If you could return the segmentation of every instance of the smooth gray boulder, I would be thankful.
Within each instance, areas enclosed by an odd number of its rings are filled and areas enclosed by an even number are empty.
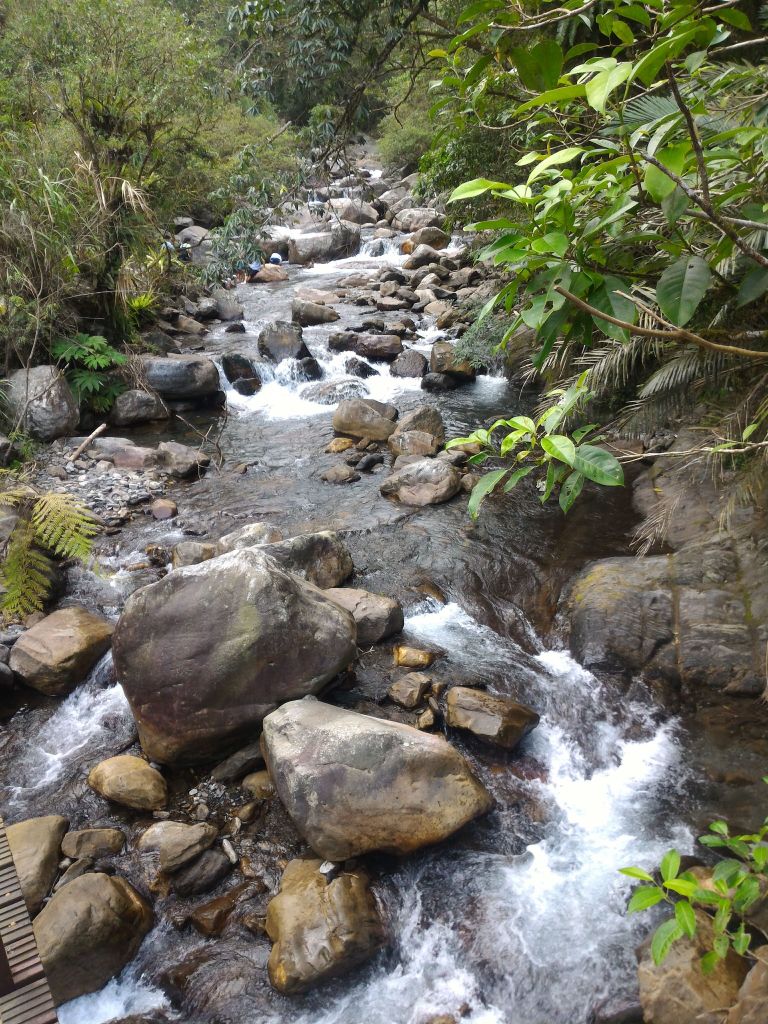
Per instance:
[[[373,225],[379,220],[379,215],[373,206],[365,202],[344,197],[330,199],[329,205],[336,216],[344,221],[361,225]]]
[[[122,427],[169,418],[169,411],[159,395],[153,392],[141,389],[132,389],[123,392],[117,396],[109,415],[110,422],[113,426]]]
[[[333,322],[340,319],[340,315],[330,306],[306,300],[294,298],[291,309],[293,323],[304,326],[310,326]]]
[[[330,231],[312,232],[292,237],[289,241],[288,255],[290,262],[303,265],[315,262],[322,263],[355,255],[359,252],[361,236],[359,225],[344,220],[334,223]]]
[[[303,837],[320,857],[338,862],[373,851],[404,854],[441,841],[492,806],[490,795],[472,773],[466,760],[443,738],[429,735],[397,722],[385,721],[334,707],[310,697],[283,705],[264,720],[262,741],[266,762],[280,799]]]
[[[461,488],[461,476],[453,466],[442,460],[425,458],[405,466],[394,473],[380,484],[380,493],[384,496],[393,497],[404,504],[418,507],[442,503],[449,500],[457,494]]]
[[[79,408],[69,384],[59,369],[50,365],[42,365],[28,369],[20,369],[10,375],[7,396],[13,424],[18,423],[21,429],[37,440],[48,441],[73,434],[79,423]]]
[[[401,604],[394,599],[357,588],[331,588],[326,591],[327,596],[342,607],[347,609],[354,617],[357,628],[357,639],[360,646],[373,644],[401,631],[404,625],[404,616]]]
[[[399,210],[393,222],[393,228],[408,233],[417,231],[425,227],[440,226],[445,219],[432,208],[411,207]]]
[[[311,355],[303,340],[303,331],[300,323],[277,320],[266,325],[261,331],[258,338],[258,346],[260,354],[277,363],[287,358],[300,359]]]
[[[333,427],[336,432],[361,439],[367,437],[375,441],[383,441],[388,439],[395,429],[395,417],[386,415],[367,399],[349,399],[340,402],[333,416]]]
[[[422,431],[432,435],[442,442],[445,438],[445,428],[441,413],[436,407],[429,405],[422,405],[400,417],[398,421],[395,433],[403,433],[409,431]]]
[[[355,349],[356,354],[365,359],[387,361],[392,361],[403,352],[403,346],[400,337],[395,334],[358,334],[356,338]]]
[[[390,372],[392,376],[404,378],[411,377],[422,377],[426,374],[428,367],[428,361],[424,355],[412,349],[408,349],[401,352],[393,361],[390,368]]]
[[[250,738],[266,714],[284,701],[319,691],[356,658],[356,631],[353,617],[325,597],[322,591],[285,570],[262,549],[233,550],[201,564],[177,569],[159,582],[139,590],[129,598],[115,631],[113,648],[116,670],[135,716],[142,746],[151,758],[163,763],[201,763],[226,754]]]
[[[218,370],[213,362],[206,357],[193,355],[165,356],[144,355],[140,357],[147,383],[163,397],[171,399],[199,398],[212,395],[218,391],[220,386]]]
[[[348,549],[334,532],[322,531],[262,545],[260,550],[271,557],[286,571],[301,577],[322,590],[338,586],[350,577],[354,568],[351,556]]]

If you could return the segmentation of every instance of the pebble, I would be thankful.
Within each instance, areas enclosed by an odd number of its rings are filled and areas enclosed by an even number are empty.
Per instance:
[[[237,865],[239,858],[231,842],[225,838],[222,842],[222,849],[232,864]]]

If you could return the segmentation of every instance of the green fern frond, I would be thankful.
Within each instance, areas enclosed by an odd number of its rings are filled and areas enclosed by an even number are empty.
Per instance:
[[[8,542],[5,558],[0,566],[0,579],[4,592],[0,598],[0,609],[5,616],[11,618],[23,618],[42,609],[51,591],[53,579],[51,560],[35,546],[36,540],[35,531],[28,521],[22,520],[13,531]]]
[[[0,506],[7,507],[16,508],[32,495],[28,488],[18,487],[3,491],[0,491]]]
[[[94,536],[98,533],[99,528],[87,507],[77,499],[67,494],[49,492],[39,496],[33,506],[31,517],[32,528],[39,543],[59,557],[77,559],[85,562],[90,556]]]

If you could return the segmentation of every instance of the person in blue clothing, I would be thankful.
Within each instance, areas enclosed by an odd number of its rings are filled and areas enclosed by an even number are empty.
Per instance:
[[[254,283],[256,276],[263,268],[263,265],[260,261],[256,260],[248,265],[247,283]]]

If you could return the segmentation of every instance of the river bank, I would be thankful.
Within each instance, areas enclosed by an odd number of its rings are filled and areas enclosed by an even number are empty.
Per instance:
[[[290,267],[288,280],[238,288],[227,296],[243,314],[190,337],[196,358],[216,363],[227,412],[185,408],[179,418],[136,428],[124,446],[111,533],[98,543],[102,574],[70,569],[65,601],[114,620],[132,591],[163,579],[179,545],[211,544],[238,528],[265,521],[286,538],[332,530],[352,558],[354,586],[396,600],[404,610],[403,634],[362,647],[353,666],[322,699],[337,707],[413,726],[428,709],[493,800],[494,808],[443,843],[400,859],[377,851],[364,857],[387,940],[368,965],[305,995],[282,996],[268,984],[264,918],[287,864],[308,850],[294,822],[269,788],[248,792],[241,784],[259,756],[222,781],[203,767],[163,767],[169,800],[153,814],[121,810],[87,785],[88,772],[107,757],[141,754],[130,708],[107,655],[64,700],[13,690],[2,750],[3,812],[9,823],[50,813],[66,816],[69,829],[117,827],[125,834],[125,848],[93,861],[129,881],[153,907],[156,922],[132,963],[103,989],[61,1009],[64,1024],[124,1020],[359,1022],[465,1020],[473,1024],[568,1024],[632,1012],[638,1001],[634,949],[646,929],[625,916],[628,888],[616,871],[627,863],[655,864],[671,844],[686,852],[710,815],[745,819],[756,810],[765,760],[765,716],[753,662],[765,617],[746,624],[751,646],[739,678],[750,681],[737,696],[715,675],[705,700],[663,660],[658,672],[652,659],[664,646],[651,636],[652,656],[630,657],[597,628],[614,622],[618,595],[578,615],[571,610],[579,582],[629,553],[644,482],[615,494],[586,494],[565,521],[558,509],[542,508],[532,487],[489,502],[476,525],[467,518],[463,493],[444,503],[415,508],[380,494],[394,455],[383,442],[333,452],[335,403],[318,402],[318,387],[349,403],[365,398],[396,407],[398,422],[427,405],[440,414],[448,438],[496,416],[531,408],[536,400],[503,377],[480,375],[446,391],[424,392],[421,376],[393,377],[390,361],[370,359],[375,376],[356,377],[347,370],[363,339],[393,337],[426,361],[449,329],[435,326],[448,310],[427,310],[434,299],[396,295],[413,284],[396,228],[371,226],[362,253],[306,268]],[[217,852],[226,838],[236,861],[203,893],[181,895],[139,837],[169,814],[174,821],[214,826]],[[511,754],[443,725],[446,687],[470,687],[531,706],[540,723]],[[267,322],[293,322],[297,302],[335,311],[339,318],[303,329],[302,339],[323,377],[309,382],[294,359],[266,362],[259,337]],[[393,644],[430,651],[433,702],[403,709],[387,693],[404,672],[393,666]],[[701,578],[626,586],[626,618],[645,640],[650,614],[637,610],[653,591],[664,608],[678,607],[680,586],[699,594]],[[172,461],[134,454],[173,441],[194,451],[214,422],[216,437],[207,471],[189,454],[191,482],[177,479],[171,470],[185,455],[171,448]],[[194,631],[215,646],[214,610],[199,606],[188,636],[168,638],[169,651],[190,653],[190,675],[207,672]],[[68,474],[66,454],[76,445],[60,441],[62,471],[96,493],[105,489],[98,475],[117,472],[113,447]],[[201,932],[200,904],[224,897],[213,936]],[[143,513],[159,495],[173,500],[179,513],[165,522]],[[433,264],[454,275],[463,268],[450,247]],[[227,381],[225,360],[249,365],[248,373]],[[350,454],[375,456],[368,473],[348,463]],[[241,394],[234,385],[259,377],[255,394]],[[328,482],[343,467],[348,484]],[[185,549],[184,560],[212,553]],[[679,650],[679,618],[670,632]],[[615,571],[628,583],[627,561]]]

